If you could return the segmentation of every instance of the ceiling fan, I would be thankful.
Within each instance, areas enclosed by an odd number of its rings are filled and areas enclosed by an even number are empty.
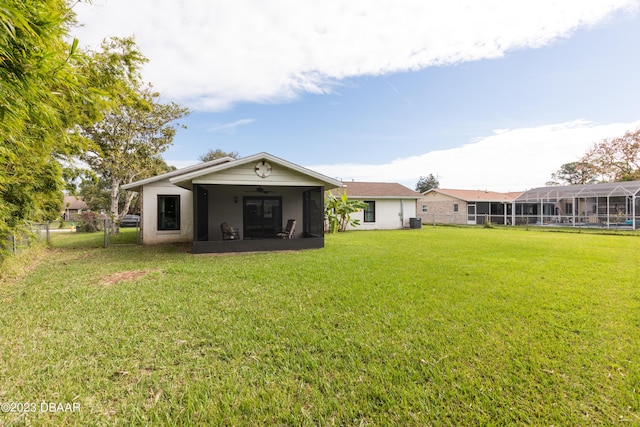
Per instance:
[[[250,190],[246,192],[255,192],[263,194],[266,194],[275,193],[275,191],[270,191],[265,189],[261,186],[257,186],[255,190],[252,191]]]

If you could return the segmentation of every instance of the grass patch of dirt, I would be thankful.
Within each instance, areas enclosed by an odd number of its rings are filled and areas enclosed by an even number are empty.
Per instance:
[[[119,272],[111,274],[106,276],[101,279],[100,284],[109,286],[116,285],[123,282],[134,282],[143,277],[153,272],[160,271],[157,269],[148,269],[146,270],[132,270]]]

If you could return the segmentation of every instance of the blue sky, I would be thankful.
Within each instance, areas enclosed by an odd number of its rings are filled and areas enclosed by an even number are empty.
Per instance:
[[[243,156],[265,151],[339,179],[400,182],[412,188],[421,175],[437,174],[442,187],[514,191],[543,185],[561,164],[578,159],[592,143],[640,127],[640,19],[637,0],[566,1],[561,7],[550,1],[520,2],[517,10],[508,1],[456,2],[449,8],[427,1],[373,1],[368,3],[328,1],[321,10],[311,2],[196,1],[140,0],[134,6],[122,0],[96,0],[92,5],[78,4],[75,9],[83,26],[74,32],[82,45],[95,49],[104,37],[133,35],[150,61],[143,74],[168,98],[193,109],[164,158],[178,167],[191,164],[211,147],[238,152]],[[293,9],[294,19],[284,13]]]

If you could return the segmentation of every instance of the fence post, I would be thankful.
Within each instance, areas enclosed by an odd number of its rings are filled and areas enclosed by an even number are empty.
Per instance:
[[[14,257],[17,253],[16,236],[14,235],[12,235],[12,250]]]
[[[104,243],[104,247],[106,248],[109,247],[109,232],[110,232],[109,228],[110,226],[109,221],[106,217],[104,220],[103,218]]]
[[[50,240],[50,221],[47,221],[46,224],[46,241],[47,245],[50,245],[51,241]]]

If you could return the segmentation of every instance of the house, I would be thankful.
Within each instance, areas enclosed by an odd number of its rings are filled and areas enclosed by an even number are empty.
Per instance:
[[[467,224],[484,224],[486,220],[499,224],[512,224],[512,217],[515,199],[523,193],[519,192],[511,192],[505,193],[482,190],[436,189],[430,189],[422,194],[421,198],[418,202],[418,217],[422,218],[422,223]]]
[[[72,221],[76,219],[78,215],[85,211],[89,210],[89,208],[82,198],[77,196],[65,195],[63,199],[63,210],[61,214],[65,221]]]
[[[341,186],[339,181],[267,153],[260,153],[239,159],[227,157],[210,161],[124,185],[122,189],[139,192],[141,203],[141,235],[143,244],[178,243],[192,243],[194,253],[208,253],[320,248],[324,246],[324,191]],[[289,219],[296,219],[296,227],[290,239],[277,238],[277,234],[282,232]],[[229,234],[229,226],[234,231]]]
[[[356,228],[360,230],[381,229],[397,229],[409,227],[411,218],[416,218],[416,201],[422,197],[420,193],[414,191],[398,183],[374,182],[343,182],[342,188],[332,190],[333,195],[340,196],[345,189],[349,199],[362,201],[367,205],[366,209],[351,215],[352,219],[359,220],[360,224]]]
[[[459,224],[483,224],[488,220],[495,224],[516,225],[558,225],[596,227],[623,227],[637,229],[640,225],[640,181],[577,185],[539,187],[522,192],[514,192],[504,193],[476,190],[433,189],[426,191],[418,202],[418,216],[425,222]]]

